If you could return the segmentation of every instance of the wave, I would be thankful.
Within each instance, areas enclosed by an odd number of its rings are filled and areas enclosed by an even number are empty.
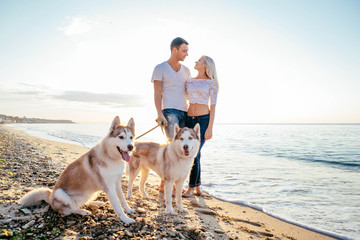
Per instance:
[[[102,138],[90,135],[85,135],[73,134],[72,132],[64,131],[49,130],[47,133],[49,135],[58,138],[74,142],[78,143],[87,148],[90,148],[97,144],[101,139]]]
[[[322,163],[337,166],[351,167],[360,168],[360,164],[359,162],[347,161],[342,161],[328,160],[314,159],[310,160],[307,158],[293,158],[296,160],[309,161],[307,162]]]
[[[322,152],[324,153],[312,154],[302,152],[294,153],[293,151],[277,150],[283,152],[278,152],[274,155],[273,151],[266,151],[258,152],[256,153],[262,156],[273,156],[279,158],[284,158],[292,160],[305,161],[311,163],[316,163],[325,164],[331,166],[354,168],[360,168],[360,154],[355,153],[348,154],[346,153],[338,154],[338,156],[332,155],[327,156],[326,151]],[[330,159],[323,159],[328,157]],[[349,159],[356,159],[352,160]]]

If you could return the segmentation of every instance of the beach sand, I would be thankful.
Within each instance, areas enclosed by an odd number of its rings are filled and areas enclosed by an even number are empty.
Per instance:
[[[129,216],[136,219],[136,223],[125,225],[118,219],[104,193],[99,193],[97,200],[104,201],[106,205],[96,208],[87,205],[83,207],[93,212],[90,216],[82,216],[76,215],[62,216],[55,212],[45,203],[37,207],[23,208],[16,203],[23,194],[36,187],[53,187],[63,169],[72,161],[76,159],[89,150],[80,146],[50,141],[30,136],[5,125],[0,125],[0,174],[1,178],[0,209],[0,239],[15,236],[21,239],[31,239],[35,238],[50,239],[205,239],[292,239],[317,240],[336,239],[283,221],[282,221],[263,212],[244,206],[222,201],[210,196],[199,197],[197,196],[183,200],[184,206],[188,213],[171,216],[165,214],[165,203],[158,187],[160,180],[157,175],[150,175],[146,188],[149,198],[142,199],[138,190],[139,180],[137,179],[134,184],[133,199],[128,200],[129,205],[138,211]],[[127,189],[127,178],[123,176],[123,189],[125,194]]]

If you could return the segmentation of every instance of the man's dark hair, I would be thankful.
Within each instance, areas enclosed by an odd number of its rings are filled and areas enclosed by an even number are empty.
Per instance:
[[[172,50],[175,46],[178,50],[180,46],[181,45],[185,43],[187,45],[189,45],[187,41],[180,37],[176,37],[178,38],[173,39],[170,46],[170,50]]]

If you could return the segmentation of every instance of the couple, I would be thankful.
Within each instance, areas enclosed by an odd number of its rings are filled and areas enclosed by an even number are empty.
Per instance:
[[[152,81],[154,85],[154,100],[158,116],[157,123],[164,122],[166,135],[170,142],[173,137],[175,122],[181,127],[185,127],[193,128],[198,123],[200,124],[201,140],[200,148],[191,170],[188,189],[183,195],[183,197],[189,197],[193,195],[195,190],[198,195],[202,195],[200,188],[201,183],[200,152],[206,140],[212,139],[212,131],[215,114],[215,109],[218,90],[218,81],[214,62],[209,56],[202,56],[196,63],[194,68],[199,72],[195,78],[191,78],[189,69],[178,62],[184,61],[188,54],[188,42],[179,37],[173,40],[170,45],[171,53],[170,59],[156,66],[152,76]],[[163,191],[163,180],[160,186],[160,191]],[[187,99],[190,103],[187,107]]]

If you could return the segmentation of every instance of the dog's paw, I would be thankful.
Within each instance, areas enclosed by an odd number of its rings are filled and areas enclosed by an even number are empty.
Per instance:
[[[181,207],[182,208],[177,209],[179,210],[179,213],[188,213],[188,211]]]
[[[73,212],[76,214],[78,214],[84,216],[90,215],[92,213],[89,211],[84,209],[80,209]]]
[[[174,209],[167,209],[166,212],[166,214],[171,215],[176,215],[178,214],[174,211],[172,210]]]
[[[126,209],[125,209],[127,213],[131,214],[135,213],[135,210],[130,208]]]
[[[122,222],[124,222],[126,224],[134,223],[136,221],[134,219],[126,217],[125,215],[124,217],[122,217],[120,218]]]

